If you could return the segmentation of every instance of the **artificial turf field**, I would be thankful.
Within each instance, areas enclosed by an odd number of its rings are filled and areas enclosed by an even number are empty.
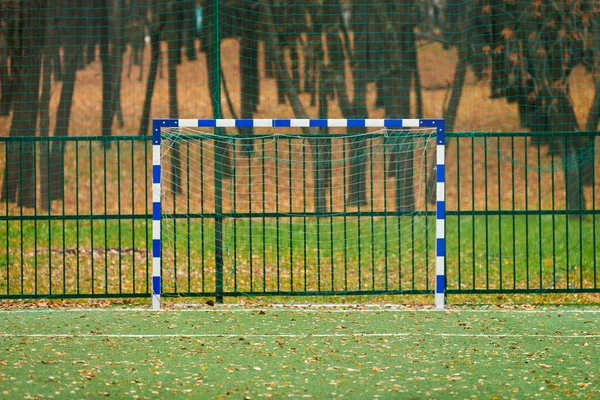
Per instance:
[[[194,398],[424,398],[563,398],[567,397],[600,398],[600,309],[482,310],[431,311],[388,307],[308,307],[233,308],[229,307],[185,308],[159,312],[136,309],[11,309],[0,312],[0,395],[4,398],[167,398],[187,396]]]

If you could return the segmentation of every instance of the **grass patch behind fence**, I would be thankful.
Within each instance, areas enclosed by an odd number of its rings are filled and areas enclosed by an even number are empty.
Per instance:
[[[434,289],[435,237],[433,216],[379,218],[375,217],[352,218],[260,219],[224,220],[224,292],[234,293],[271,294],[290,292],[366,292],[370,291],[429,292]],[[532,216],[449,216],[447,220],[447,288],[454,293],[480,291],[570,291],[597,290],[600,285],[600,238],[596,228],[598,217],[572,218],[564,216]],[[115,294],[148,293],[151,270],[150,226],[145,219],[133,220],[55,221],[6,221],[0,224],[0,234],[8,251],[0,257],[0,294],[5,295],[58,295]],[[210,219],[164,220],[163,241],[163,286],[166,293],[215,293],[215,248],[214,221]]]

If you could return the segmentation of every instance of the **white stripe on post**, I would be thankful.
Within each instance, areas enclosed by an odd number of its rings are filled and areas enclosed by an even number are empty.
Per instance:
[[[309,119],[294,119],[290,120],[290,127],[309,127],[310,121]]]
[[[382,119],[366,119],[365,122],[365,127],[384,127],[384,120]]]
[[[231,119],[217,119],[216,122],[216,127],[235,127],[235,121],[237,120]]]
[[[328,127],[347,127],[348,123],[347,119],[328,119]]]
[[[178,122],[178,124],[180,128],[187,127],[198,127],[198,119],[179,119]]]
[[[402,122],[402,126],[405,127],[420,127],[420,120],[418,119],[403,119]]]
[[[273,120],[271,119],[255,119],[254,121],[253,119],[254,127],[272,127],[273,125]]]

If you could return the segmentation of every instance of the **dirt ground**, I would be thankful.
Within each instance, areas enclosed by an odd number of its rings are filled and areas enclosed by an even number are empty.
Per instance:
[[[512,204],[512,193],[528,192],[532,200],[528,207],[546,206],[552,202],[557,209],[564,203],[564,181],[560,157],[551,154],[547,149],[529,145],[522,139],[503,139],[500,143],[495,139],[462,139],[455,143],[449,143],[447,159],[447,200],[450,207],[457,206],[459,199],[461,207],[495,207],[501,204]],[[479,82],[469,70],[459,111],[455,130],[465,132],[521,131],[516,105],[507,103],[504,99],[494,100],[489,99],[489,73]],[[444,101],[453,77],[456,55],[454,51],[446,51],[437,43],[428,43],[419,47],[419,64],[423,89],[424,117],[441,117]],[[101,112],[101,66],[98,56],[95,61],[78,72],[69,132],[70,136],[100,136]],[[179,118],[212,118],[205,58],[201,52],[196,61],[184,60],[178,68]],[[125,56],[122,97],[123,125],[114,124],[114,135],[137,135],[145,92],[145,79],[138,81],[138,67],[134,65],[129,78],[130,51]],[[260,103],[255,118],[293,118],[291,106],[277,104],[275,80],[266,77],[264,71],[264,54],[261,46],[260,57],[261,74],[260,89]],[[239,42],[235,39],[225,39],[222,45],[223,68],[233,103],[239,111],[240,98],[239,81]],[[578,118],[583,126],[593,96],[591,77],[582,69],[576,69],[571,79],[571,93]],[[166,63],[162,63],[162,79],[158,79],[152,105],[152,118],[168,117],[168,88]],[[368,84],[368,106],[371,118],[383,118],[383,109],[374,109],[375,95],[375,84]],[[60,95],[61,82],[52,82],[51,116],[55,114]],[[318,108],[309,106],[309,95],[303,92],[300,96],[309,117],[317,118]],[[586,188],[587,207],[600,207],[600,197],[592,204],[592,188]],[[0,125],[0,136],[7,136],[10,128],[10,117],[2,117],[5,123]],[[341,117],[336,101],[331,101],[329,118]],[[231,117],[223,92],[222,100],[224,117]],[[148,72],[149,56],[148,47],[145,53],[144,75]],[[348,66],[347,71],[349,90],[352,97],[351,77]],[[552,192],[542,182],[554,181]],[[596,162],[596,176],[600,176],[600,163]],[[128,204],[132,200],[126,194],[122,201]],[[67,200],[67,207],[77,200]],[[456,174],[458,164],[462,173]],[[0,171],[4,169],[2,161]]]

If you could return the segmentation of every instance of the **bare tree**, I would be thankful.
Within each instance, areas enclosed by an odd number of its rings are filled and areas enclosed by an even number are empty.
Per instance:
[[[12,9],[4,6],[4,3],[0,11],[0,79],[1,90],[0,97],[0,115],[5,116],[9,115],[10,111],[13,91],[12,88],[12,81],[10,71],[9,56],[10,58],[9,37],[9,20],[14,17]]]
[[[258,4],[253,1],[247,0],[242,0],[241,4],[242,8],[241,24],[242,36],[240,42],[240,56],[239,61],[241,72],[240,71],[241,103],[241,118],[246,119],[251,119],[257,110],[259,99],[259,81],[258,58],[258,33],[257,26],[259,21]],[[252,140],[245,140],[242,146],[245,153],[251,153],[253,149]],[[253,134],[252,128],[240,128],[241,135],[249,136]]]
[[[377,0],[375,4],[376,15],[380,18],[380,23],[375,25],[378,29],[378,35],[381,41],[387,45],[383,52],[383,61],[378,72],[383,84],[382,91],[385,114],[387,118],[408,118],[411,114],[410,98],[411,84],[416,54],[411,51],[415,49],[414,43],[416,39],[414,31],[416,21],[410,18],[412,11],[413,3],[408,0],[397,2],[388,2],[384,0]],[[395,194],[396,210],[400,212],[406,212],[414,210],[413,155],[413,148],[412,139],[405,137],[399,137],[391,143],[389,172],[395,177],[396,183]]]
[[[15,88],[14,97],[13,116],[10,129],[10,136],[35,136],[37,129],[40,78],[42,61],[42,54],[45,32],[45,10],[47,4],[45,0],[23,0],[16,6],[14,23],[15,33],[14,44],[11,61]],[[2,187],[1,197],[3,201],[17,201],[20,206],[29,207],[36,207],[35,142],[15,142],[9,143],[8,154]]]
[[[59,103],[56,113],[54,135],[56,137],[64,137],[68,135],[77,70],[82,56],[84,45],[84,13],[82,4],[76,0],[62,0],[61,8],[62,12],[61,18],[65,24],[62,45],[63,50],[64,70]],[[50,158],[50,200],[64,200],[64,171],[65,141],[55,141],[52,146]]]

